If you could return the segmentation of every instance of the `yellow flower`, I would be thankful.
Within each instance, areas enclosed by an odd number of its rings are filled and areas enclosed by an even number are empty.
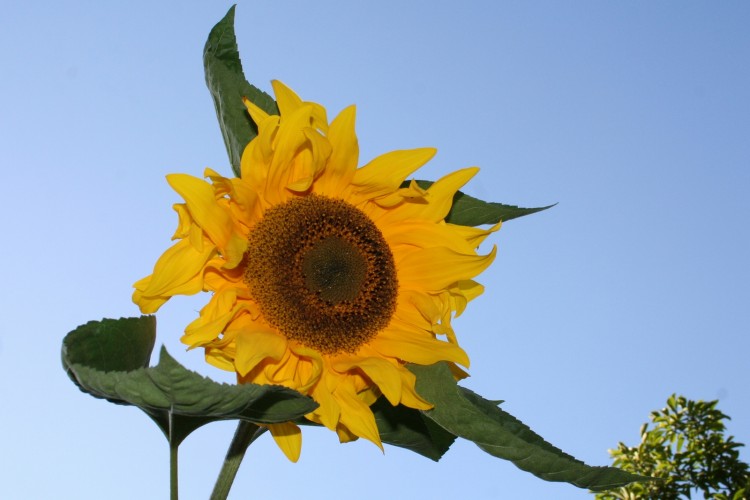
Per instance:
[[[190,347],[204,347],[208,363],[237,373],[239,383],[282,384],[312,397],[320,406],[306,418],[337,432],[342,443],[363,437],[382,447],[371,405],[381,395],[393,404],[423,410],[433,407],[415,392],[415,376],[404,366],[408,363],[427,365],[447,360],[458,377],[466,375],[456,364],[468,367],[469,359],[457,342],[450,323],[484,289],[472,279],[490,264],[496,254],[478,255],[475,248],[498,226],[488,230],[445,223],[455,192],[479,171],[473,167],[453,172],[423,190],[414,180],[402,188],[404,181],[436,153],[429,148],[389,152],[358,169],[358,144],[354,129],[355,107],[345,108],[329,125],[324,107],[304,101],[279,81],[273,84],[281,116],[269,115],[250,102],[244,102],[258,129],[258,136],[248,144],[241,158],[241,178],[226,178],[207,168],[204,175],[210,182],[184,174],[168,175],[168,182],[186,202],[174,205],[179,218],[174,245],[157,260],[152,274],[136,282],[133,298],[143,313],[153,313],[173,295],[211,291],[211,298],[197,319],[186,328],[182,341]],[[298,460],[302,434],[294,423],[268,426],[277,443],[291,460]]]

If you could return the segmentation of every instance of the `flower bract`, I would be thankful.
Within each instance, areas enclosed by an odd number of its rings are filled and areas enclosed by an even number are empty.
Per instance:
[[[451,172],[425,189],[407,179],[434,156],[434,148],[392,151],[359,168],[354,106],[344,109],[330,124],[323,106],[302,100],[281,82],[273,82],[280,114],[271,116],[247,100],[245,106],[258,128],[258,136],[248,144],[241,158],[241,178],[227,178],[208,168],[203,179],[184,174],[170,174],[166,180],[185,202],[174,205],[179,220],[173,244],[157,261],[152,274],[136,282],[133,298],[143,313],[153,313],[172,296],[212,292],[199,317],[187,327],[181,341],[192,348],[203,347],[208,363],[237,373],[239,383],[280,384],[312,397],[320,406],[305,418],[337,432],[342,443],[362,437],[382,447],[371,405],[382,395],[391,403],[425,411],[433,406],[415,391],[415,377],[405,366],[409,363],[428,365],[445,360],[459,378],[470,360],[458,343],[450,322],[484,289],[473,279],[493,261],[496,251],[479,255],[476,248],[494,230],[455,225],[445,221],[456,192],[479,171],[474,167]],[[268,425],[277,443],[291,460],[298,459],[302,434],[295,423]]]

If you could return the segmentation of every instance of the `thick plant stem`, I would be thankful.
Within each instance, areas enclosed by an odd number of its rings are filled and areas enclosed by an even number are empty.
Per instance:
[[[170,500],[178,500],[178,446],[170,442]]]
[[[246,451],[250,444],[267,429],[243,420],[242,419],[239,423],[232,441],[226,455],[225,460],[214,487],[210,500],[226,500],[230,490]]]

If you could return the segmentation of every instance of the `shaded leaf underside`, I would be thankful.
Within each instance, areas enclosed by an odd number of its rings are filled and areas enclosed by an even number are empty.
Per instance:
[[[118,404],[136,406],[149,415],[157,424],[171,443],[178,444],[194,430],[208,422],[229,419],[242,419],[258,424],[278,423],[293,420],[314,410],[318,406],[314,401],[292,390],[279,386],[247,384],[232,385],[215,382],[183,367],[162,348],[159,363],[154,367],[147,367],[155,339],[155,320],[151,315],[138,318],[106,319],[100,322],[92,321],[68,334],[63,342],[62,362],[67,373],[82,391]]]

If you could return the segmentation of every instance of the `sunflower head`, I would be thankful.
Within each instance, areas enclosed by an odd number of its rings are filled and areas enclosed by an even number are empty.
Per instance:
[[[185,201],[174,206],[179,218],[174,245],[157,260],[152,274],[136,282],[133,299],[144,313],[153,313],[173,295],[213,292],[198,318],[186,328],[182,341],[191,347],[204,347],[208,363],[237,373],[239,382],[285,385],[313,398],[320,406],[306,418],[336,431],[342,442],[363,437],[382,447],[370,405],[382,395],[392,404],[423,410],[433,407],[415,392],[415,377],[406,367],[407,363],[429,365],[440,361],[468,368],[468,357],[458,344],[450,322],[483,288],[472,279],[493,262],[495,250],[480,256],[475,249],[496,227],[486,230],[446,223],[455,193],[478,171],[475,167],[452,172],[425,189],[405,179],[435,155],[429,148],[389,152],[358,168],[358,147],[354,128],[355,108],[345,108],[330,124],[323,106],[303,101],[281,82],[273,82],[280,115],[270,115],[246,100],[247,111],[258,126],[258,136],[247,145],[241,159],[241,178],[226,178],[207,168],[204,180],[184,174],[168,175],[168,182]],[[268,425],[273,437],[291,460],[298,459],[302,435],[294,423]]]

